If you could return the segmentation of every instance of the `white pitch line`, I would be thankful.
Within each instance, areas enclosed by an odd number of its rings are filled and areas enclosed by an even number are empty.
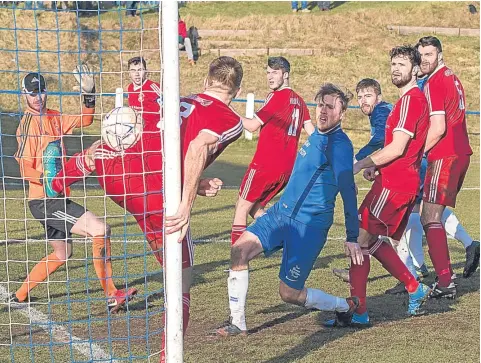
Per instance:
[[[27,303],[13,303],[9,306],[29,319],[31,323],[36,323],[40,327],[50,334],[53,339],[57,342],[64,343],[71,343],[72,347],[74,348],[86,357],[89,361],[118,363],[119,361],[115,360],[98,345],[92,342],[85,342],[85,340],[72,335],[61,325],[52,324],[47,315],[34,308]],[[5,287],[0,285],[0,300],[4,301],[8,301],[9,295]]]

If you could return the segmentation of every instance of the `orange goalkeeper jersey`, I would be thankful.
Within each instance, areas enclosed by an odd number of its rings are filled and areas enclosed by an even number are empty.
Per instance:
[[[63,135],[71,134],[75,128],[88,126],[92,124],[94,109],[83,107],[82,111],[82,115],[61,115],[58,111],[47,109],[46,113],[41,115],[37,112],[27,107],[24,115],[21,120],[16,133],[18,148],[15,157],[20,167],[20,172],[23,179],[29,182],[29,199],[37,199],[44,198],[45,195],[42,177],[44,173],[43,160],[47,153],[56,148],[62,159],[58,161],[60,166],[62,165],[65,157],[65,149],[62,139]],[[66,190],[66,196],[70,192]]]

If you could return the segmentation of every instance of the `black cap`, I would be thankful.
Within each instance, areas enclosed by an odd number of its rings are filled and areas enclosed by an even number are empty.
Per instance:
[[[34,93],[42,93],[46,92],[46,82],[43,76],[39,73],[29,73],[23,78],[22,83],[22,88],[24,92],[29,94]]]

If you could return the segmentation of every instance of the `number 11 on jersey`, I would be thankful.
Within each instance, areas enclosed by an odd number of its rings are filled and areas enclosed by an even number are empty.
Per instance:
[[[291,122],[288,133],[288,136],[295,136],[297,135],[297,131],[299,124],[300,111],[298,108],[294,108],[291,117]]]

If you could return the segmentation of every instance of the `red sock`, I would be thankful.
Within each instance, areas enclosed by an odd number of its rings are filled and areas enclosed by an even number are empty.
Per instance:
[[[182,294],[183,298],[183,332],[184,338],[189,323],[190,317],[190,293],[184,293]],[[164,330],[162,333],[162,337],[160,363],[165,363],[165,323],[164,326]],[[164,324],[165,322],[165,315],[164,317]]]
[[[357,296],[360,301],[359,307],[356,309],[356,313],[361,314],[365,313],[367,311],[366,300],[367,281],[370,270],[370,257],[367,251],[363,249],[364,259],[363,263],[360,265],[356,265],[352,263],[349,270],[350,286],[351,296]]]
[[[84,179],[87,175],[91,174],[93,170],[89,166],[86,161],[86,155],[88,151],[88,148],[80,153],[74,154],[55,177],[52,182],[52,189],[58,193],[62,193],[65,189],[71,185],[76,182]]]
[[[394,249],[391,245],[383,242],[379,239],[374,245],[371,253],[375,258],[379,260],[385,269],[394,277],[404,284],[408,292],[412,293],[418,288],[419,284],[416,279],[409,271],[405,264],[403,263]],[[376,249],[373,251],[374,247]]]
[[[232,226],[231,237],[231,244],[234,245],[235,243],[246,229],[246,225],[234,225]]]
[[[451,282],[451,278],[452,272],[446,233],[442,223],[433,222],[435,223],[429,223],[424,226],[424,229],[429,248],[428,251],[436,273],[439,279],[438,284],[443,287],[447,287]]]

